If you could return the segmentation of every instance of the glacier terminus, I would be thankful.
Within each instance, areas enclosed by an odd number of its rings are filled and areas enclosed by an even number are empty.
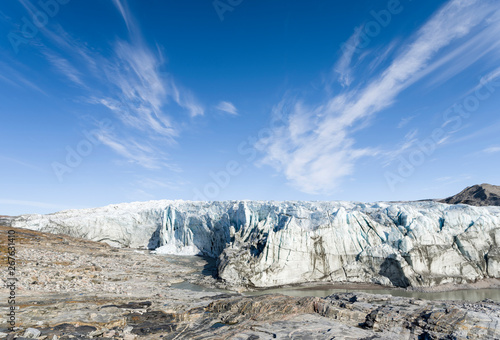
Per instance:
[[[250,289],[311,282],[332,282],[373,283],[399,287],[430,287],[448,283],[461,284],[470,283],[489,278],[500,278],[500,206],[475,207],[462,204],[450,205],[433,201],[360,203],[356,202],[244,201],[199,202],[162,200],[119,204],[94,209],[69,210],[47,215],[22,215],[12,220],[12,226],[53,233],[59,233],[104,242],[116,247],[148,248],[159,254],[202,255],[217,258],[218,276],[230,286]]]

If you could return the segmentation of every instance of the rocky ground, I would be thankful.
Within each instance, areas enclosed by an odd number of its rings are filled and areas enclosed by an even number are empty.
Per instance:
[[[3,282],[1,296],[0,338],[75,339],[101,338],[106,339],[378,339],[500,339],[500,303],[486,300],[478,303],[431,301],[360,293],[350,294],[335,294],[325,298],[309,297],[297,298],[280,295],[248,296],[209,288],[225,286],[214,278],[212,266],[205,261],[165,256],[157,256],[131,249],[116,249],[104,244],[60,235],[55,235],[22,229],[0,227],[2,261],[0,278]],[[7,269],[8,232],[15,230],[16,266],[16,327],[13,333],[8,331],[7,317],[10,274]],[[205,284],[205,291],[180,290],[180,285]]]

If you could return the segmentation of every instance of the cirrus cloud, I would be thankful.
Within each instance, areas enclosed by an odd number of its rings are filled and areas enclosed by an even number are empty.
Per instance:
[[[444,61],[453,62],[461,55],[452,51],[461,51],[461,46],[468,43],[470,48],[487,44],[497,44],[497,26],[480,26],[484,21],[498,13],[498,7],[494,1],[462,0],[451,0],[435,13],[422,27],[403,43],[388,65],[377,74],[368,76],[350,89],[345,89],[339,93],[319,102],[307,103],[301,98],[286,98],[274,108],[274,113],[286,116],[283,124],[275,128],[270,136],[260,140],[256,145],[265,154],[259,164],[268,164],[283,174],[291,185],[301,191],[312,194],[329,193],[337,187],[345,177],[354,172],[356,162],[359,158],[380,153],[377,148],[358,148],[352,132],[366,127],[367,119],[393,105],[400,93],[432,71],[436,74],[440,69],[447,74],[441,77],[448,77],[451,71],[443,69]],[[334,68],[339,75],[338,80],[341,86],[347,87],[355,78],[349,65],[352,57],[352,51],[346,49]],[[471,57],[469,61],[460,60],[461,67],[457,72],[462,70],[477,60]],[[461,43],[454,44],[451,52],[447,52],[445,60],[440,54],[441,50],[459,41]],[[357,30],[349,40],[356,40]]]

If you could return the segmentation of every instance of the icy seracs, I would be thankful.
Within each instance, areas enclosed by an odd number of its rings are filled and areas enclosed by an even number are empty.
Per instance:
[[[358,282],[370,282],[403,287],[472,282],[485,278],[500,278],[500,207],[473,207],[465,205],[449,205],[435,202],[365,203],[347,202],[291,202],[241,201],[209,202],[152,201],[114,205],[95,209],[73,210],[47,215],[26,215],[14,219],[11,226],[71,235],[108,243],[114,246],[155,249],[159,253],[182,254],[202,254],[218,258],[219,276],[233,286],[263,287],[317,281]]]

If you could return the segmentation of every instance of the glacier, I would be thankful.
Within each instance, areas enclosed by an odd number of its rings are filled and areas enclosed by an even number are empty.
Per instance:
[[[500,207],[475,207],[461,204],[450,205],[433,201],[407,202],[381,202],[369,203],[334,201],[329,202],[271,201],[238,201],[200,202],[164,200],[118,204],[92,209],[69,210],[47,215],[25,215],[14,218],[10,224],[15,227],[69,235],[107,243],[115,247],[148,248],[159,254],[202,255],[217,258],[218,276],[231,287],[268,287],[311,282],[342,282],[373,283],[401,287],[429,287],[447,283],[464,284],[487,278],[500,278]]]

